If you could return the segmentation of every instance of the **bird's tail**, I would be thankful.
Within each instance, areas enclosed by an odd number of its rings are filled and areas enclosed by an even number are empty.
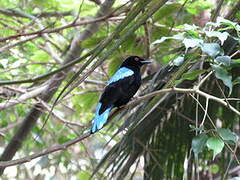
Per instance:
[[[95,133],[96,132],[102,128],[105,123],[106,123],[110,112],[112,108],[112,107],[107,108],[103,113],[99,114],[99,111],[102,105],[103,104],[99,103],[96,109],[96,112],[95,117],[92,122],[91,134]]]

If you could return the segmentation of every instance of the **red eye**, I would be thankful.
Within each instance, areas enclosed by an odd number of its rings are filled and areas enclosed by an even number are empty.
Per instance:
[[[139,61],[139,58],[137,57],[134,58],[135,61]]]

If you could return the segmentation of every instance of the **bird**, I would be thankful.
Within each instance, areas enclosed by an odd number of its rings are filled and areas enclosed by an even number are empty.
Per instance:
[[[96,108],[96,111],[94,119],[92,121],[92,126],[90,131],[91,135],[103,128],[104,125],[107,121],[109,114],[112,109],[116,107],[120,107],[128,103],[135,94],[139,88],[141,84],[141,77],[140,70],[142,66],[142,65],[147,64],[153,62],[150,60],[146,60],[138,56],[128,56],[123,62],[119,68],[116,72],[109,80],[107,83],[106,87],[105,87],[101,96],[98,104]]]

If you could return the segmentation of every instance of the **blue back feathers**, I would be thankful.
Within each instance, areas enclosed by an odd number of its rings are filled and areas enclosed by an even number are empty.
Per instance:
[[[117,81],[126,77],[130,76],[134,74],[134,71],[128,68],[124,67],[123,67],[119,69],[110,79],[107,84],[108,85]]]
[[[102,105],[102,103],[99,103],[96,109],[95,117],[92,122],[92,124],[91,133],[95,133],[96,131],[100,130],[107,121],[109,114],[112,108],[112,107],[107,108],[100,116],[99,111]]]

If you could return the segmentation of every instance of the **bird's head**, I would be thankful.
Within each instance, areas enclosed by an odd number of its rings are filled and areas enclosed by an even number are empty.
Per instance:
[[[142,65],[151,63],[153,61],[149,60],[144,60],[143,58],[136,56],[128,56],[130,57],[126,58],[122,64],[122,68],[124,66],[128,67],[129,66],[137,67],[141,67]]]

